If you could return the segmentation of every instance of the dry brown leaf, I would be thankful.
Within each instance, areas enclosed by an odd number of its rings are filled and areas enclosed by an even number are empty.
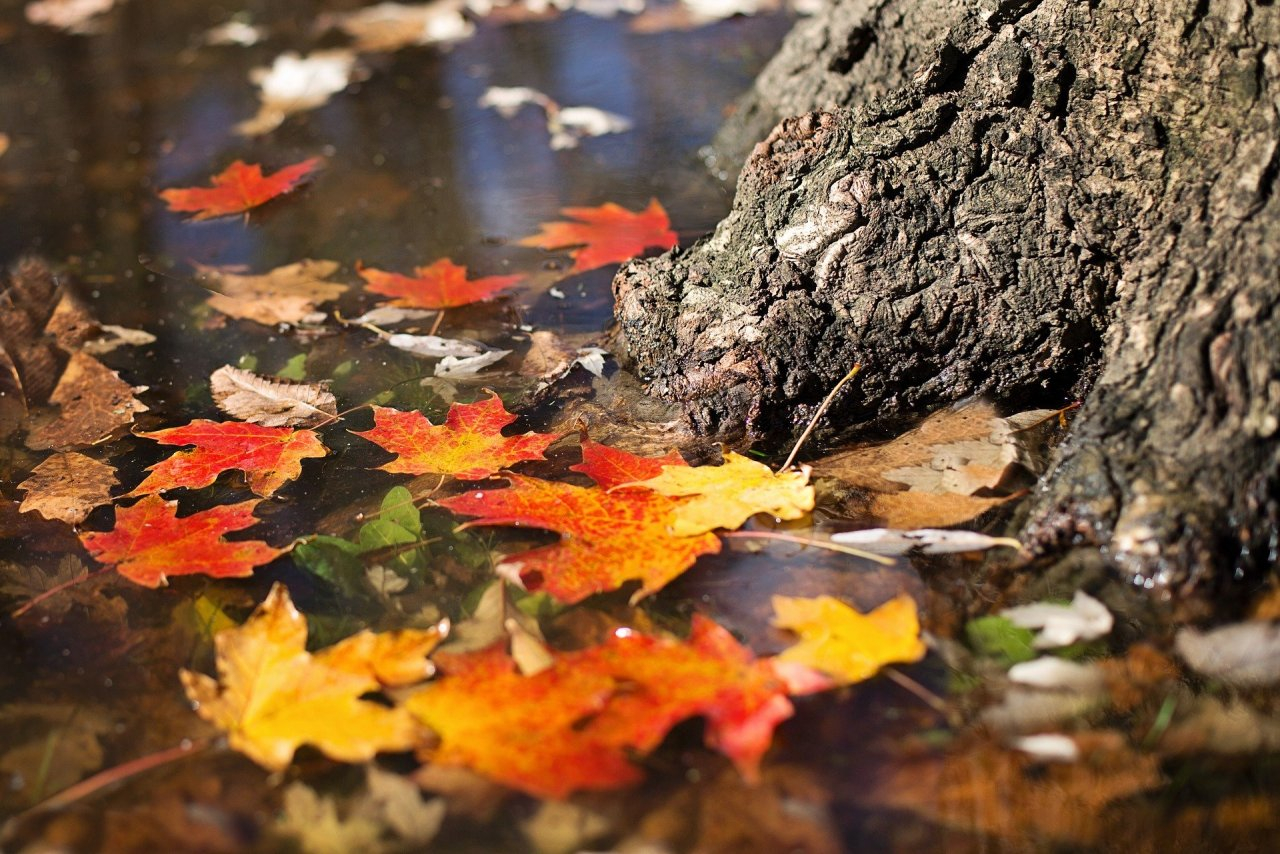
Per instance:
[[[944,528],[962,524],[1009,500],[1009,497],[980,497],[960,495],[937,495],[911,491],[876,494],[872,498],[869,513],[881,525],[885,527],[912,529],[924,527]]]
[[[110,489],[118,483],[114,467],[76,452],[65,452],[53,455],[34,468],[29,476],[18,488],[27,494],[19,508],[21,512],[35,512],[49,520],[60,520],[72,525],[79,525],[95,507],[111,502]]]
[[[298,262],[278,267],[260,275],[241,275],[224,268],[198,265],[201,284],[215,292],[208,300],[208,304],[216,310],[234,318],[245,319],[272,326],[282,323],[296,324],[314,319],[318,305],[338,298],[348,289],[347,285],[326,280],[340,268],[335,261],[305,259]]]
[[[38,259],[27,258],[18,262],[10,272],[9,280],[0,296],[0,434],[6,434],[18,428],[27,417],[28,405],[43,403],[53,391],[67,359],[66,354],[44,333],[59,303],[60,290],[48,266]]]
[[[72,355],[50,399],[60,410],[57,416],[34,423],[26,441],[27,446],[36,450],[64,450],[91,445],[109,439],[129,426],[137,413],[147,411],[148,407],[137,400],[135,394],[145,391],[147,387],[133,387],[92,356],[77,352]]]
[[[218,369],[210,377],[211,392],[218,407],[233,418],[271,427],[292,426],[312,426],[329,420],[337,415],[336,399],[323,384],[296,383],[258,375],[229,365]]]
[[[530,346],[518,370],[521,375],[541,378],[559,375],[567,370],[575,357],[574,352],[567,348],[554,332],[540,330],[530,333]]]
[[[42,796],[65,789],[102,766],[104,755],[102,741],[114,732],[115,722],[107,711],[85,704],[69,705],[63,702],[46,703],[7,703],[0,713],[0,731],[5,732],[5,745],[0,751],[0,777],[10,782],[0,792],[0,809],[12,813],[29,806]]]

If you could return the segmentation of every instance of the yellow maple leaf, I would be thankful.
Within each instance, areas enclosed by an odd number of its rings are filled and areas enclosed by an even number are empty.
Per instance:
[[[781,519],[798,519],[814,507],[814,489],[808,484],[809,470],[774,472],[765,465],[728,451],[721,466],[664,466],[662,474],[636,484],[668,496],[690,496],[690,500],[677,507],[672,513],[671,532],[679,536],[690,536],[704,533],[717,528],[736,529],[755,513],[767,512]]]
[[[283,586],[277,583],[244,625],[217,633],[215,644],[219,680],[183,669],[180,675],[187,694],[199,715],[227,732],[229,744],[269,770],[284,770],[301,744],[311,744],[333,759],[351,762],[370,760],[377,752],[409,750],[418,744],[423,731],[404,709],[361,699],[362,695],[388,687],[412,684],[430,677],[435,669],[426,656],[447,632],[447,622],[428,630],[410,630],[381,634],[364,631],[313,655],[305,650],[307,625]]]
[[[901,594],[866,614],[860,613],[840,600],[825,595],[813,598],[773,596],[774,626],[796,632],[802,641],[780,653],[778,659],[807,665],[849,684],[871,678],[884,664],[919,661],[927,651],[920,638],[920,628],[915,600],[905,594]]]

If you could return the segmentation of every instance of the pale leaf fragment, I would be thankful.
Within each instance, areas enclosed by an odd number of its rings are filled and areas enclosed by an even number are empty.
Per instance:
[[[156,337],[152,334],[140,329],[133,329],[111,324],[104,324],[99,327],[101,334],[97,337],[86,341],[80,348],[82,352],[95,356],[109,353],[122,346],[145,346],[155,342]]]
[[[347,285],[328,280],[339,268],[337,261],[306,259],[298,262],[281,266],[259,275],[243,275],[224,268],[196,264],[200,283],[215,293],[207,300],[210,307],[231,317],[249,320],[270,326],[281,324],[297,324],[312,319],[319,305],[337,299],[348,289]]]
[[[118,483],[115,470],[112,466],[76,452],[65,452],[51,456],[33,469],[30,476],[17,488],[27,493],[19,508],[21,512],[35,512],[47,519],[64,521],[72,525],[80,524],[93,509],[111,501],[110,489]]]
[[[1231,624],[1203,632],[1193,627],[1183,627],[1176,636],[1174,646],[1179,656],[1198,674],[1236,687],[1257,687],[1273,685],[1280,681],[1280,624],[1262,619]]]
[[[320,796],[310,787],[300,782],[294,782],[284,790],[283,812],[275,828],[278,834],[296,841],[299,848],[306,854],[345,854],[352,851],[367,851],[382,850],[380,843],[381,829],[378,823],[370,817],[360,816],[339,817],[337,806],[333,798]]]
[[[94,19],[111,9],[117,0],[37,0],[27,4],[24,12],[29,23],[53,27],[75,34],[89,34],[95,32],[100,22]]]
[[[434,368],[434,377],[461,377],[474,376],[482,370],[500,361],[513,351],[508,350],[496,349],[473,357],[461,358],[446,355]]]
[[[488,350],[482,343],[464,339],[452,339],[431,335],[414,335],[398,333],[389,336],[386,340],[390,346],[423,358],[434,358],[455,357],[459,359],[471,359],[484,355]]]
[[[911,551],[917,551],[923,554],[942,554],[985,550],[998,547],[1021,549],[1021,543],[1015,539],[1003,537],[994,537],[977,532],[960,530],[928,529],[903,530],[883,528],[872,528],[833,534],[831,538],[832,542],[850,545],[875,554],[890,555],[901,555]]]
[[[528,87],[490,87],[478,101],[478,106],[492,108],[505,118],[512,119],[523,105],[533,105],[543,110],[549,137],[549,145],[554,151],[577,147],[579,139],[629,131],[634,124],[626,117],[589,106],[562,106],[544,93]]]
[[[397,306],[384,305],[376,307],[355,318],[343,321],[349,324],[365,324],[382,327],[392,325],[411,320],[420,320],[437,315],[439,311],[427,309],[416,309]]]
[[[1060,647],[1083,641],[1090,641],[1104,636],[1112,630],[1114,620],[1106,606],[1083,591],[1076,591],[1070,604],[1064,605],[1043,602],[1006,609],[1000,613],[1016,626],[1040,630],[1032,644],[1039,649]]]
[[[412,4],[385,2],[349,12],[320,16],[319,28],[335,28],[344,32],[354,40],[353,48],[360,52],[392,52],[408,46],[438,44],[445,45],[469,38],[475,31],[475,26],[462,14],[467,4],[461,0],[435,0],[435,2]]]
[[[254,136],[270,132],[276,128],[290,115],[323,106],[335,94],[339,93],[349,85],[357,69],[355,51],[343,49],[316,51],[304,57],[294,52],[287,52],[277,57],[270,67],[255,68],[250,73],[250,80],[259,88],[261,102],[258,113],[252,118],[235,126],[236,133],[247,136]]]
[[[270,427],[293,426],[311,426],[336,418],[337,410],[336,398],[321,384],[296,383],[265,377],[230,366],[224,366],[213,373],[210,378],[211,391],[215,402],[221,410],[234,418]]]

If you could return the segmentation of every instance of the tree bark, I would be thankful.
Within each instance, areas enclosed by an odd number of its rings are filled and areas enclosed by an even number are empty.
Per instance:
[[[717,141],[728,153],[773,118],[789,113],[746,158],[732,211],[713,234],[691,247],[624,267],[615,280],[619,350],[656,394],[683,402],[697,428],[733,442],[790,436],[855,361],[865,365],[856,393],[844,395],[830,422],[847,430],[880,418],[916,415],[979,393],[1018,405],[1087,399],[1050,476],[1033,500],[1023,539],[1042,551],[1093,543],[1138,585],[1184,589],[1206,579],[1248,579],[1276,564],[1280,522],[1280,324],[1277,255],[1280,207],[1273,191],[1280,166],[1280,10],[1260,0],[978,0],[843,0],[797,28]]]

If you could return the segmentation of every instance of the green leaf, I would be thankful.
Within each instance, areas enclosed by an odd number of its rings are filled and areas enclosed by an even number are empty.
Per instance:
[[[965,634],[969,645],[977,655],[998,660],[1007,665],[1033,660],[1038,654],[1033,646],[1034,631],[1016,626],[1005,617],[992,615],[978,618],[966,623]]]
[[[415,505],[411,492],[403,486],[395,486],[387,493],[381,504],[381,509],[378,518],[391,522],[411,533],[415,539],[422,539],[422,530],[421,513]]]
[[[275,375],[282,379],[297,381],[301,381],[305,379],[306,375],[306,369],[307,353],[299,353],[289,359],[281,369],[277,371]]]
[[[359,556],[362,549],[356,544],[341,538],[323,535],[318,535],[308,541],[300,544],[292,552],[293,558],[301,567],[350,594],[361,595],[367,592],[364,577],[364,568]]]

